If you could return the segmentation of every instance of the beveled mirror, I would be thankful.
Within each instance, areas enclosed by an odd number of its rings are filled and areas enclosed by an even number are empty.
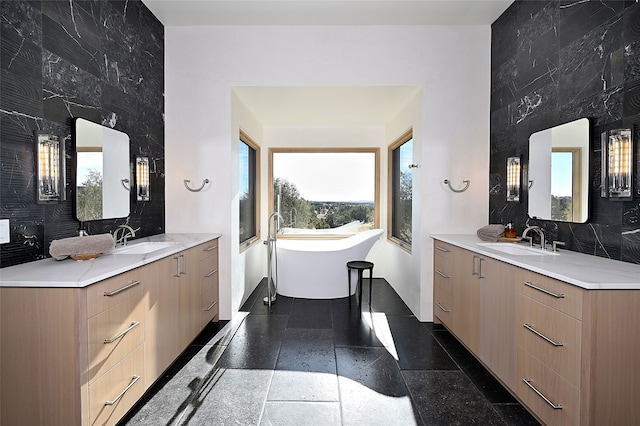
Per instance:
[[[129,162],[129,137],[125,133],[82,119],[76,119],[74,128],[75,132],[76,178],[76,218],[80,221],[84,221],[125,217],[129,215],[131,173]]]
[[[528,196],[528,213],[530,217],[558,221],[584,223],[588,220],[589,192],[589,170],[590,158],[589,154],[590,124],[588,118],[583,118],[532,134],[529,139]]]

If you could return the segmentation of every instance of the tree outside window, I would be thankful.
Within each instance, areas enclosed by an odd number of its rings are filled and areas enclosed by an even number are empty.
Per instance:
[[[396,242],[406,249],[410,250],[412,242],[412,169],[410,166],[413,161],[413,143],[412,132],[409,131],[390,146],[390,185],[391,191],[390,204],[390,216],[391,240]]]

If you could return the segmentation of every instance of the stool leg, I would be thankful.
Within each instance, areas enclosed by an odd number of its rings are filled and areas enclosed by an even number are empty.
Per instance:
[[[349,306],[351,309],[351,299],[350,295],[351,281],[351,270],[350,268],[346,268],[348,269],[348,290],[347,295],[349,302]]]
[[[364,270],[360,269],[358,271],[358,283],[360,290],[359,299],[359,303],[360,309],[362,306],[362,299],[363,285],[362,281],[363,275],[363,271]]]
[[[372,274],[373,268],[370,268],[369,271],[369,283],[370,293],[369,308],[370,313],[372,310],[372,278],[373,272]]]

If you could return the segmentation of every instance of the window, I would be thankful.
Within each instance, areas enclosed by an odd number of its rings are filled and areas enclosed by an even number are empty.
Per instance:
[[[301,235],[336,236],[349,235],[378,227],[378,178],[379,174],[378,157],[379,150],[375,148],[351,149],[284,149],[272,148],[270,152],[269,174],[271,183],[270,192],[270,212],[280,212],[280,229],[283,236]]]
[[[259,176],[257,158],[259,158],[259,150],[256,144],[245,134],[241,130],[239,144],[239,240],[241,247],[245,248],[258,239],[258,226],[259,220],[258,211],[258,190],[259,186],[258,177]]]
[[[413,145],[412,130],[406,133],[390,146],[389,150],[390,202],[389,214],[390,230],[390,239],[410,251],[412,242],[412,169],[410,166],[413,161]]]

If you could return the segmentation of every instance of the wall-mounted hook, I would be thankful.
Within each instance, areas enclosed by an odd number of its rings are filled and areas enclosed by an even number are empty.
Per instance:
[[[529,180],[528,183],[528,188],[532,188],[532,187],[534,183],[534,181],[533,180]]]
[[[195,189],[190,187],[189,185],[190,181],[190,179],[185,179],[184,182],[186,189],[192,192],[197,192],[201,191],[204,187],[204,186],[210,182],[209,179],[204,179],[202,185],[198,188]]]
[[[121,179],[121,183],[125,190],[130,191],[129,180],[130,179],[125,178],[123,179]]]
[[[409,163],[408,168],[419,168],[419,165],[417,164],[410,164]]]
[[[463,188],[459,189],[455,189],[451,186],[451,182],[447,179],[446,178],[443,182],[449,186],[450,190],[456,193],[460,193],[466,191],[468,188],[471,180],[465,179],[462,181],[465,186]]]

